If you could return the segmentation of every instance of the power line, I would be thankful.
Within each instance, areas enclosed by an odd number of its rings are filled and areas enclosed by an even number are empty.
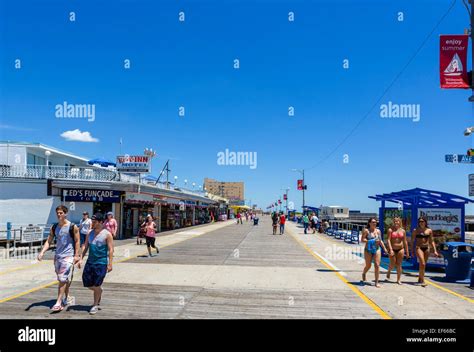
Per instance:
[[[305,168],[305,170],[310,170],[318,166],[323,163],[333,155],[354,133],[359,127],[370,115],[375,108],[398,80],[404,72],[416,57],[442,22],[452,10],[457,0],[454,0],[448,9],[442,17],[438,21],[434,27],[422,42],[415,52],[401,70],[395,77],[392,81],[376,101],[370,108],[368,112],[361,118],[348,134],[344,137],[342,141],[336,145],[336,147],[316,164],[308,168]]]

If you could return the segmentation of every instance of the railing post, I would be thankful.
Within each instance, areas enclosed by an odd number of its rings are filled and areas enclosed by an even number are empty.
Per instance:
[[[11,232],[12,226],[11,222],[7,222],[7,236],[6,253],[6,258],[9,259],[9,252],[10,246]]]

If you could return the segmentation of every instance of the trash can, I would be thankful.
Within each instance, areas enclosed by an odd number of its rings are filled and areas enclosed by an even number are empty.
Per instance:
[[[442,245],[441,252],[444,258],[445,265],[446,279],[455,281],[462,280],[469,280],[471,275],[471,261],[473,257],[474,245],[468,243],[462,242],[447,242]]]

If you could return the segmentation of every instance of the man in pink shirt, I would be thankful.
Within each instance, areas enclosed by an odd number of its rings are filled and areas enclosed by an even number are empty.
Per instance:
[[[114,216],[113,212],[108,212],[106,221],[103,224],[104,228],[108,230],[112,235],[115,240],[116,236],[118,228],[117,222],[114,218]]]

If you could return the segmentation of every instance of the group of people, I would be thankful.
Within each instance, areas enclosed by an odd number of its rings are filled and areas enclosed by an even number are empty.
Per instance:
[[[248,221],[250,220],[248,219],[253,220],[256,216],[257,215],[250,211],[242,212],[238,211],[236,214],[237,224],[243,224],[243,219],[245,216],[247,223]]]
[[[315,212],[310,213],[312,214],[307,213],[303,214],[301,220],[303,224],[304,230],[304,234],[308,234],[308,229],[312,230],[313,235],[314,234],[321,229],[321,233],[322,231],[321,225],[320,221]]]
[[[426,266],[430,252],[430,248],[432,248],[434,256],[439,257],[433,237],[433,232],[429,227],[426,217],[420,217],[416,228],[412,230],[411,238],[411,242],[409,247],[406,232],[402,226],[402,221],[400,217],[394,217],[393,226],[388,231],[387,246],[382,240],[381,232],[377,227],[377,220],[374,218],[369,219],[367,228],[363,230],[361,241],[365,243],[364,256],[366,264],[363,270],[362,277],[362,282],[365,282],[367,278],[367,273],[370,269],[373,261],[375,273],[375,286],[380,287],[379,280],[380,274],[381,252],[382,248],[390,258],[390,262],[387,273],[387,279],[389,281],[393,268],[396,268],[397,274],[397,283],[401,286],[402,264],[404,258],[409,259],[411,253],[417,257],[419,265],[419,269],[418,284],[424,287],[428,285],[425,280],[425,274]]]
[[[271,214],[272,222],[273,235],[276,235],[278,224],[280,228],[280,235],[283,235],[284,233],[286,218],[283,212],[277,213],[278,212],[274,212]]]
[[[51,309],[54,312],[60,312],[68,305],[75,304],[75,299],[70,294],[70,286],[73,279],[74,269],[76,265],[80,268],[84,266],[82,276],[83,285],[93,291],[93,304],[88,313],[96,314],[100,308],[100,304],[102,296],[102,285],[106,274],[112,270],[114,247],[113,239],[116,234],[113,230],[113,221],[108,213],[107,219],[100,213],[96,213],[89,220],[87,211],[84,215],[79,227],[67,219],[68,208],[61,204],[55,209],[58,222],[52,226],[48,238],[37,257],[38,261],[42,260],[45,253],[56,239],[56,249],[54,259],[54,265],[58,283],[58,293],[56,302]],[[83,260],[88,251],[89,253],[85,266]]]

